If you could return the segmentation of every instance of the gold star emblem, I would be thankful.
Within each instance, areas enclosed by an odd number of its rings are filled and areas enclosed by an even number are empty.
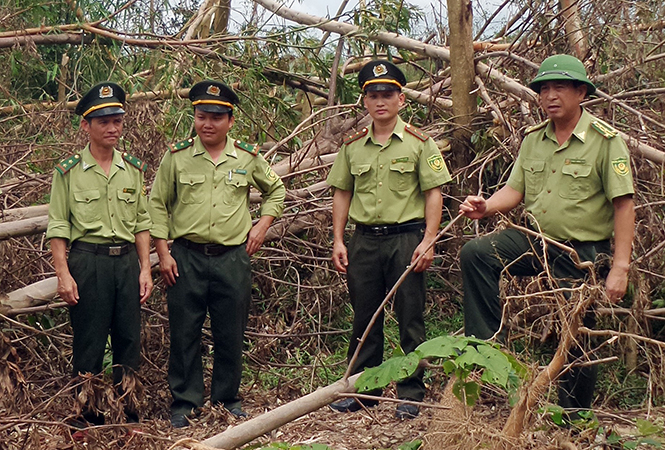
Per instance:
[[[386,74],[388,72],[387,67],[383,64],[379,64],[373,67],[373,73],[375,77],[379,77]]]
[[[220,96],[221,91],[219,87],[214,85],[209,85],[206,91],[206,92],[209,96],[210,95],[218,97]]]
[[[102,86],[100,89],[99,93],[99,97],[102,98],[108,98],[113,97],[113,89],[109,86]]]

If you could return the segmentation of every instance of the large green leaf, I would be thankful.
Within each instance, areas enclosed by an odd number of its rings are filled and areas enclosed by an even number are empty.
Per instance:
[[[479,354],[486,360],[482,365],[485,369],[481,377],[482,381],[499,385],[505,388],[507,385],[508,377],[512,370],[512,365],[504,353],[497,349],[487,346],[479,346],[478,349]]]
[[[416,353],[411,353],[405,356],[394,357],[386,361],[379,366],[366,369],[356,382],[355,386],[359,392],[365,392],[386,387],[389,383],[407,378],[413,375],[418,367],[420,359]]]
[[[467,344],[467,338],[446,335],[434,338],[423,343],[418,346],[415,351],[420,355],[422,359],[437,358],[443,358],[456,357]]]

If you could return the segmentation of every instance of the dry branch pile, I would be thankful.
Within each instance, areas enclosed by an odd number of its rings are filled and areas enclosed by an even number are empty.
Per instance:
[[[379,13],[359,9],[330,20],[300,14],[269,0],[257,0],[241,33],[229,34],[223,19],[210,11],[227,2],[207,1],[175,32],[134,32],[115,19],[128,11],[140,18],[145,12],[132,2],[96,21],[74,6],[71,19],[37,26],[22,19],[22,10],[0,5],[0,262],[0,440],[12,448],[76,448],[71,429],[62,424],[80,408],[71,393],[79,382],[117,424],[123,410],[104,377],[70,380],[71,337],[66,310],[40,305],[53,299],[53,283],[38,291],[18,290],[54,276],[48,245],[43,236],[51,175],[55,163],[83,146],[86,138],[73,123],[71,110],[81,91],[93,82],[110,76],[129,89],[123,147],[149,164],[148,186],[168,143],[187,137],[193,129],[187,87],[200,78],[223,75],[242,97],[234,137],[262,143],[262,150],[288,187],[285,215],[272,228],[264,249],[254,261],[254,300],[249,325],[243,393],[255,414],[334,382],[344,367],[342,352],[348,320],[344,281],[329,263],[331,197],[324,180],[344,135],[369,123],[359,106],[355,75],[363,55],[393,53],[411,80],[405,91],[410,101],[402,116],[427,131],[444,151],[456,185],[443,188],[447,197],[443,220],[453,218],[459,198],[470,193],[490,194],[506,180],[525,128],[542,120],[533,92],[524,87],[544,57],[556,53],[578,53],[600,93],[585,105],[627,136],[633,155],[638,223],[629,297],[617,308],[599,302],[597,308],[602,317],[597,357],[618,356],[625,371],[605,374],[605,383],[623,386],[622,373],[644,380],[640,394],[626,393],[649,414],[663,402],[665,383],[662,360],[663,252],[665,233],[662,226],[664,197],[662,166],[665,161],[665,77],[662,69],[665,7],[659,2],[530,2],[507,2],[479,28],[494,31],[493,41],[475,43],[478,110],[467,130],[472,137],[461,149],[450,142],[454,133],[447,25],[438,15],[425,38],[407,38],[409,28],[391,23]],[[168,354],[168,325],[165,302],[159,289],[143,310],[143,363],[134,395],[146,422],[142,434],[130,434],[116,424],[94,431],[91,437],[109,447],[167,448],[181,436],[170,433],[167,425],[169,397],[165,371]],[[506,281],[514,348],[525,356],[566,327],[566,304],[553,308],[561,298],[547,278]],[[458,315],[461,286],[456,255],[465,238],[495,229],[497,220],[455,227],[453,234],[437,244],[437,259],[430,273],[430,317]],[[204,439],[233,421],[223,411],[206,406],[191,436]],[[260,30],[266,13],[263,7],[296,23],[325,31],[321,39],[297,29]],[[600,413],[627,405],[618,395],[597,398]],[[34,76],[48,57],[58,70],[50,84]],[[522,448],[546,448],[537,434],[530,434]],[[480,416],[502,429],[507,415],[484,416]],[[505,399],[499,395],[492,401],[505,407]],[[509,218],[519,223],[519,213]]]

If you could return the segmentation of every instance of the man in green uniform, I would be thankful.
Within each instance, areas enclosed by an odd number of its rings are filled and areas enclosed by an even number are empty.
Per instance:
[[[211,403],[222,404],[235,417],[246,417],[237,394],[241,382],[243,337],[251,298],[251,270],[249,257],[259,249],[273,220],[282,214],[285,187],[255,146],[231,138],[227,134],[234,123],[233,110],[239,99],[229,87],[216,81],[203,81],[192,87],[189,96],[193,103],[196,137],[172,145],[160,164],[150,197],[150,209],[154,224],[151,233],[155,240],[162,275],[168,287],[167,292],[171,341],[168,380],[173,398],[171,424],[177,428],[185,427],[194,410],[203,405],[203,371],[200,347],[202,328],[207,310],[210,315],[214,346],[214,362],[211,386]],[[249,209],[249,189],[253,186],[263,194],[261,217],[253,227]],[[174,240],[170,254],[166,241],[169,237]]]
[[[373,120],[372,125],[345,139],[326,182],[335,188],[333,199],[333,223],[334,243],[332,259],[337,270],[347,274],[350,301],[354,311],[353,331],[348,352],[349,361],[372,316],[405,269],[424,253],[423,257],[395,294],[394,309],[399,323],[401,348],[407,353],[413,351],[424,339],[425,271],[433,260],[433,249],[426,250],[435,237],[440,223],[442,206],[441,186],[451,179],[445,163],[434,141],[424,133],[401,120],[398,114],[406,99],[400,88],[406,83],[405,75],[391,62],[379,60],[365,64],[357,79],[364,93],[364,104]],[[381,364],[383,356],[383,314],[368,336],[352,369],[354,373]],[[422,401],[425,391],[421,370],[417,375],[397,385],[399,399]],[[362,406],[359,400],[347,398],[330,405],[339,412],[358,411]],[[413,418],[420,412],[416,405],[399,403],[396,413],[397,418]],[[343,238],[348,218],[357,225],[347,250]],[[372,406],[374,402],[363,401],[364,406]]]
[[[584,98],[595,91],[595,87],[587,77],[585,68],[579,60],[569,55],[555,55],[544,60],[530,87],[539,93],[541,106],[548,116],[548,120],[528,130],[506,185],[486,200],[481,197],[469,196],[460,207],[460,211],[473,220],[512,210],[523,200],[526,209],[536,221],[532,226],[548,237],[573,247],[582,261],[594,261],[600,254],[611,254],[610,239],[614,233],[615,243],[613,262],[605,283],[607,297],[612,301],[618,301],[626,291],[634,228],[633,184],[627,147],[615,129],[593,116],[580,106]],[[498,333],[499,340],[505,338],[505,330],[501,330],[502,312],[499,297],[499,278],[504,269],[513,275],[534,275],[542,271],[541,256],[536,254],[543,247],[536,238],[515,229],[508,229],[470,241],[461,250],[461,267],[463,273],[465,333],[487,340]],[[559,387],[559,404],[574,411],[591,406],[596,378],[596,366],[582,368],[574,367],[561,376]],[[552,273],[562,284],[564,279],[583,279],[587,272],[576,267],[568,254],[557,247],[549,244],[546,258]],[[586,327],[593,327],[595,319],[591,312],[584,320]],[[582,355],[582,348],[572,350],[572,359]]]
[[[101,373],[108,334],[110,330],[114,364],[113,381],[119,385],[126,370],[137,371],[140,363],[140,306],[150,295],[153,286],[150,269],[149,252],[151,220],[148,214],[143,177],[146,165],[131,155],[119,152],[115,147],[122,133],[125,93],[117,84],[106,82],[94,86],[78,103],[76,113],[82,116],[81,126],[89,137],[89,144],[80,152],[58,163],[53,179],[46,237],[50,240],[57,279],[57,291],[61,298],[70,305],[70,315],[73,331],[73,373]],[[105,418],[96,411],[86,410],[83,416],[89,423],[102,424]],[[138,421],[136,411],[126,409],[128,421]],[[68,259],[65,252],[69,243],[71,247]]]

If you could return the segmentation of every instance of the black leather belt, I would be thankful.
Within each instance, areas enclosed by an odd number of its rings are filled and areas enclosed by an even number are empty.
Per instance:
[[[356,230],[363,234],[377,236],[382,236],[415,231],[422,231],[425,227],[425,222],[419,221],[415,222],[409,222],[400,224],[382,225],[372,225],[374,226],[360,224],[356,224]]]
[[[77,240],[72,245],[71,249],[100,255],[113,256],[120,256],[129,253],[130,250],[134,248],[134,244],[130,243],[118,244],[96,244],[79,241]]]
[[[207,256],[219,256],[224,254],[238,247],[238,245],[232,246],[228,246],[220,244],[209,243],[205,244],[197,243],[191,241],[184,238],[176,238],[174,242],[187,248],[198,252],[203,254]]]

